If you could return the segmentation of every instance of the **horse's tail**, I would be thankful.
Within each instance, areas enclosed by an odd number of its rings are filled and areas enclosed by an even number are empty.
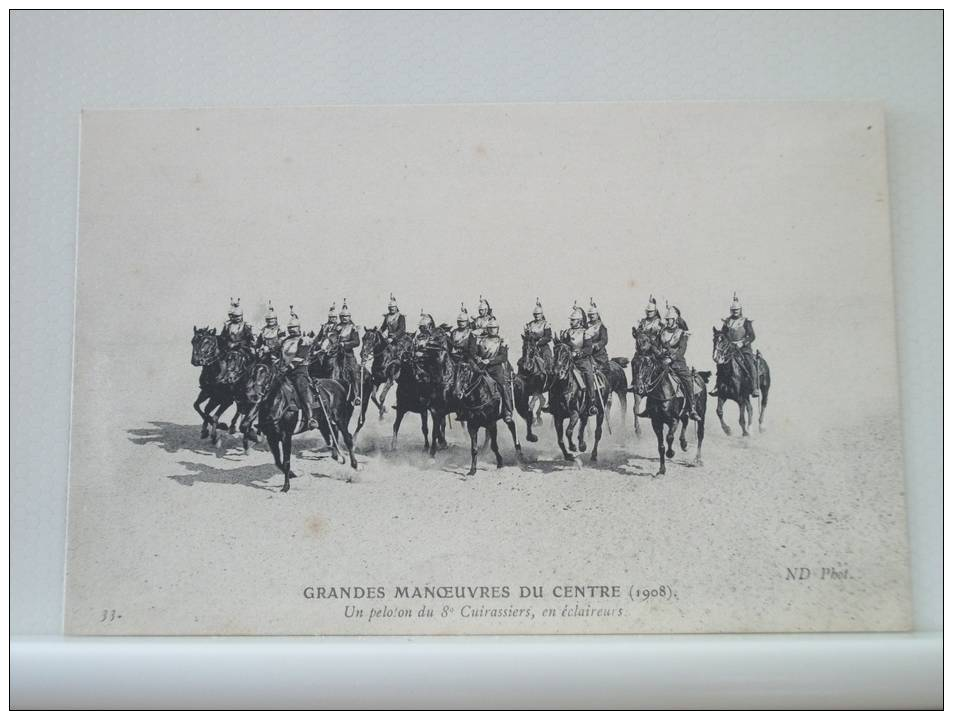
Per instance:
[[[771,384],[771,380],[770,369],[766,361],[760,353],[760,351],[756,351],[756,356],[758,364],[759,376],[762,401],[762,407],[766,406],[768,401],[768,395]]]

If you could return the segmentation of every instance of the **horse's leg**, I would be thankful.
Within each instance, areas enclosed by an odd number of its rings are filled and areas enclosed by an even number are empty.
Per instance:
[[[762,387],[759,407],[759,417],[758,422],[759,428],[759,432],[763,433],[764,431],[763,423],[767,401],[768,387]]]
[[[352,469],[357,469],[357,462],[353,451],[354,441],[354,437],[348,430],[348,423],[346,415],[340,415],[335,423],[336,428],[347,450],[350,465]],[[349,475],[346,481],[349,483],[353,480]]]
[[[393,432],[391,444],[391,450],[396,450],[398,433],[402,419],[406,411],[398,408],[397,410],[393,427]]]
[[[688,447],[686,432],[688,425],[690,419],[686,416],[682,416],[680,420],[681,427],[679,433],[679,444],[682,451],[687,451]]]
[[[229,425],[228,432],[232,435],[236,434],[237,430],[236,423],[242,413],[241,412],[241,408],[236,405],[236,411]]]
[[[436,449],[439,438],[440,429],[439,416],[435,410],[431,410],[430,415],[432,423],[432,435],[429,450],[429,455],[431,459],[435,458]]]
[[[366,413],[368,406],[368,402],[375,398],[372,390],[370,397],[364,397],[360,405],[359,416],[354,435],[356,436],[365,423]]]
[[[522,463],[523,459],[521,445],[518,440],[515,422],[511,420],[505,423],[511,434],[513,441],[517,462]],[[493,430],[494,434],[494,442],[495,444],[496,429],[495,425]]]
[[[746,423],[746,414],[750,409],[750,405],[747,396],[739,401],[739,422],[742,432],[742,436],[745,437],[750,436]]]
[[[678,424],[678,420],[674,419],[672,422],[668,423],[667,427],[666,442],[667,446],[666,451],[666,456],[669,458],[673,458],[675,454],[673,445],[676,431]]]
[[[223,413],[231,404],[231,402],[226,400],[219,405],[212,417],[213,424],[211,437],[214,444],[218,446],[220,439],[218,433],[218,429],[225,429],[224,424],[220,423],[219,420]]]
[[[210,395],[203,412],[203,417],[205,421],[204,426],[204,432],[203,439],[211,435],[213,443],[217,440],[217,429],[216,424],[213,420],[211,412],[221,403],[212,395]]]
[[[625,387],[616,393],[620,401],[620,409],[621,425],[624,433],[626,415],[627,411],[627,392]]]
[[[637,435],[641,436],[641,430],[639,420],[639,411],[641,400],[641,396],[636,393],[633,393],[633,411],[634,429]]]
[[[723,415],[724,413],[724,409],[725,397],[719,395],[717,400],[716,413],[724,433],[730,436],[732,433],[731,428],[725,423]]]
[[[601,412],[597,413],[593,447],[590,458],[591,461],[597,461],[598,446],[602,435],[602,426],[604,417],[608,417],[608,407],[604,416]]]
[[[747,423],[750,434],[750,429],[753,425],[754,421],[754,411],[753,404],[749,398],[746,403],[747,417]]]
[[[467,474],[469,477],[475,475],[478,449],[477,442],[479,431],[479,426],[469,419],[466,424],[470,435],[471,443],[471,466]]]
[[[538,441],[538,436],[532,432],[533,422],[535,417],[531,408],[526,414],[522,415],[526,425],[526,440],[533,443]]]
[[[203,424],[201,430],[200,437],[204,439],[209,436],[207,415],[204,414],[200,406],[203,402],[211,397],[211,393],[208,393],[204,390],[200,390],[197,398],[193,404],[193,407],[198,414],[202,419]]]
[[[424,438],[424,449],[428,451],[430,446],[429,439],[428,411],[425,407],[420,413],[421,419],[421,428]]]
[[[694,462],[697,466],[702,466],[703,464],[701,455],[702,445],[705,433],[704,424],[704,415],[700,419],[696,421],[696,435],[697,443],[696,456]]]
[[[657,448],[659,456],[660,466],[659,471],[653,476],[657,477],[666,474],[665,461],[665,448],[663,442],[663,434],[664,422],[659,415],[655,414],[651,419],[653,429],[657,439]]]
[[[293,427],[283,428],[283,450],[282,454],[283,468],[285,475],[285,480],[281,492],[286,493],[290,488],[290,479],[295,476],[291,469],[290,465]]]
[[[576,425],[579,421],[580,417],[577,412],[571,412],[569,416],[569,420],[566,426],[566,438],[569,451],[574,452],[578,450],[574,439]]]
[[[486,430],[490,443],[491,449],[496,459],[497,469],[503,468],[503,461],[498,444],[498,437],[497,422],[492,420],[486,424]]]
[[[385,405],[386,397],[389,390],[393,385],[393,379],[389,378],[383,384],[383,391],[379,397],[379,419],[383,419],[386,412]]]
[[[588,424],[588,415],[579,414],[578,436],[578,448],[580,452],[584,452],[587,450],[588,446],[585,440],[585,431]]]
[[[562,417],[556,416],[554,414],[553,418],[557,437],[557,441],[565,460],[573,461],[574,457],[567,451],[564,441],[564,421]]]

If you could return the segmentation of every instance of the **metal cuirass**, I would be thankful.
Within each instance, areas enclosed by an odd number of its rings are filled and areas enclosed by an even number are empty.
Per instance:
[[[663,329],[660,333],[660,341],[662,346],[673,350],[677,350],[684,332],[680,329],[676,328],[674,329]]]
[[[458,328],[451,332],[451,344],[453,352],[458,353],[465,351],[470,337],[470,328]]]
[[[663,327],[662,320],[659,318],[644,318],[639,322],[638,329],[652,336],[657,336]]]
[[[729,339],[736,344],[740,344],[746,337],[745,323],[747,319],[743,317],[739,317],[737,318],[730,318],[725,321],[726,331]]]
[[[477,340],[477,353],[479,358],[492,358],[497,354],[502,344],[502,339],[498,336],[483,336]]]
[[[571,328],[567,330],[567,340],[573,351],[579,351],[583,346],[585,339],[586,329],[582,327],[577,328]]]
[[[534,320],[526,324],[525,331],[529,335],[533,336],[537,339],[542,338],[547,328],[549,328],[549,324],[546,320],[540,321],[536,321]]]
[[[269,349],[275,349],[280,344],[282,336],[284,335],[279,326],[266,326],[262,329],[261,334],[262,344]]]

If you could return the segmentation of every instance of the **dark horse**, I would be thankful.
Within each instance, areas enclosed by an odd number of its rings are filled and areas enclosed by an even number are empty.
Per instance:
[[[465,359],[457,363],[453,372],[452,405],[454,410],[463,414],[471,440],[471,465],[467,475],[475,475],[478,450],[477,441],[480,428],[485,429],[499,469],[504,464],[499,450],[497,438],[497,421],[502,418],[502,395],[495,381],[480,368],[469,360]],[[520,378],[514,380],[510,397],[517,401],[526,399],[525,387]],[[517,437],[515,424],[512,420],[506,423],[512,437],[518,461],[522,462],[522,449]],[[528,409],[521,412],[528,423],[532,416]],[[520,393],[514,396],[518,382]],[[535,437],[530,441],[536,441]]]
[[[665,457],[673,458],[675,453],[673,446],[675,431],[680,422],[682,426],[679,438],[680,447],[683,451],[687,451],[686,429],[689,421],[685,396],[671,371],[653,358],[645,367],[646,410],[638,416],[650,418],[657,439],[660,467],[654,477],[666,474]],[[711,371],[696,371],[692,370],[692,378],[696,409],[699,418],[696,424],[697,449],[694,464],[702,465],[701,452],[705,432],[704,427],[707,404],[707,383],[711,375]],[[663,434],[666,427],[668,431],[663,445]]]
[[[566,343],[557,343],[554,350],[554,383],[550,389],[548,410],[553,417],[559,446],[566,460],[575,461],[575,457],[569,452],[575,452],[577,448],[573,438],[575,428],[578,421],[578,452],[586,452],[587,446],[584,437],[585,428],[588,421],[585,387],[576,379],[571,348]],[[598,445],[602,435],[602,427],[604,416],[604,408],[597,408],[595,438],[590,459],[596,462],[598,454]],[[598,392],[592,394],[604,403],[612,392],[603,378],[596,378]],[[564,442],[564,422],[568,417],[569,423],[565,430],[568,448]]]
[[[517,363],[520,385],[515,404],[516,408],[526,423],[526,440],[532,443],[538,442],[538,436],[532,432],[533,423],[539,424],[541,420],[536,406],[542,406],[542,399],[546,394],[553,381],[553,375],[535,340],[527,338],[523,333],[522,354]]]
[[[732,400],[739,405],[739,422],[743,436],[749,436],[748,427],[753,420],[753,410],[751,402],[752,385],[742,353],[727,337],[722,331],[713,327],[713,350],[712,357],[717,366],[715,392],[718,399],[716,411],[722,428],[726,435],[731,435],[731,429],[723,420],[723,408],[726,400]],[[767,363],[758,350],[755,355],[759,373],[757,387],[760,392],[760,408],[758,422],[760,432],[764,431],[763,422],[770,386],[770,371]]]
[[[437,447],[447,448],[445,436],[446,416],[449,412],[447,397],[449,382],[453,370],[449,357],[449,339],[445,327],[434,329],[425,345],[416,352],[411,334],[404,334],[395,343],[400,360],[400,367],[397,380],[396,411],[391,447],[396,450],[399,427],[406,412],[420,413],[421,418],[421,428],[424,438],[424,446],[433,457]],[[433,420],[433,437],[429,438],[428,425],[428,412]]]
[[[630,390],[633,394],[634,427],[636,434],[641,434],[639,418],[639,413],[641,402],[647,391],[647,387],[656,369],[655,358],[651,351],[652,345],[652,339],[649,334],[641,330],[636,330],[635,335],[636,345],[635,352],[631,361],[631,372],[632,382]]]
[[[218,429],[227,429],[224,424],[219,423],[219,419],[224,411],[233,403],[234,399],[230,386],[219,381],[223,366],[216,329],[207,327],[199,329],[193,325],[192,349],[191,364],[202,368],[199,379],[199,393],[192,406],[202,419],[201,439],[209,437],[211,428],[212,443],[218,444]],[[204,411],[199,406],[207,401]],[[209,414],[217,407],[214,415]]]
[[[360,360],[362,380],[361,384],[362,398],[360,413],[355,434],[364,426],[369,399],[373,401],[378,410],[380,419],[384,417],[386,395],[398,377],[400,366],[400,346],[396,344],[389,344],[378,328],[364,329],[360,354]]]
[[[257,442],[258,438],[254,431],[254,418],[257,413],[257,404],[250,401],[247,396],[247,383],[257,362],[256,354],[250,347],[240,346],[229,351],[225,356],[219,377],[219,381],[229,387],[236,406],[236,417],[242,417],[238,429],[242,434],[243,449],[246,454],[249,449],[249,442]],[[228,432],[235,434],[235,418]]]
[[[296,477],[290,466],[292,436],[303,431],[299,426],[301,408],[294,387],[287,378],[280,374],[276,365],[269,361],[264,361],[255,365],[247,382],[246,396],[248,401],[258,406],[259,428],[265,434],[276,465],[284,475],[284,483],[280,491],[287,492],[290,488],[290,479]],[[353,439],[348,430],[348,424],[353,412],[353,406],[346,396],[346,389],[340,382],[328,379],[312,380],[312,395],[314,399],[313,415],[318,422],[321,433],[333,443],[333,454],[337,459],[342,443],[348,454],[351,468],[356,469],[357,463],[353,451]]]

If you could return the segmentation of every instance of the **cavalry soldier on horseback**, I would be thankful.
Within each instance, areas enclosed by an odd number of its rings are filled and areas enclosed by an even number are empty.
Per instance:
[[[243,346],[251,348],[255,340],[251,324],[244,321],[242,308],[240,306],[240,298],[231,299],[228,319],[223,326],[221,333],[220,345],[226,349],[233,349]]]
[[[487,324],[491,319],[495,320],[490,306],[487,300],[481,294],[478,309],[478,316],[472,319],[472,329],[474,336],[478,337],[484,334],[484,330]]]
[[[694,393],[692,381],[692,376],[685,359],[685,354],[690,333],[679,326],[681,319],[678,310],[673,306],[667,305],[665,324],[659,335],[658,355],[663,366],[668,367],[680,384],[689,410],[688,415],[691,420],[699,420],[694,403]]]
[[[724,319],[721,331],[738,351],[751,380],[751,397],[755,398],[759,397],[759,371],[756,356],[751,347],[751,343],[755,341],[755,334],[751,320],[742,315],[742,306],[735,292],[730,307],[730,316]]]
[[[633,338],[637,338],[639,333],[643,333],[649,336],[648,343],[657,343],[659,335],[664,325],[657,309],[657,305],[654,296],[650,295],[648,303],[645,309],[645,317],[641,319],[637,325],[632,328],[632,332]]]
[[[595,303],[590,296],[590,304],[587,314],[587,323],[585,333],[585,339],[591,349],[591,356],[594,369],[602,372],[603,376],[608,380],[609,359],[606,348],[608,340],[607,330],[602,321]],[[596,388],[591,391],[593,401],[597,403],[600,411],[604,409],[604,404]]]
[[[561,333],[560,340],[568,345],[572,352],[574,363],[582,374],[589,399],[588,414],[593,415],[599,414],[595,401],[599,399],[595,389],[593,358],[593,347],[591,339],[587,338],[586,316],[582,309],[574,303],[570,316],[570,327]]]
[[[467,355],[472,334],[469,315],[464,305],[461,302],[461,309],[456,320],[457,326],[450,334],[450,355],[454,362],[458,362],[464,359]]]
[[[552,329],[545,317],[543,309],[538,297],[533,312],[533,320],[524,325],[524,338],[533,345],[535,350],[543,360],[544,369],[547,373],[551,372],[553,365],[553,353],[552,346],[553,338]]]
[[[360,397],[358,391],[359,378],[361,377],[357,361],[354,354],[354,348],[360,346],[360,338],[357,327],[353,324],[346,300],[344,298],[339,315],[340,322],[337,326],[335,342],[337,346],[336,363],[342,380],[346,382],[350,391],[352,403],[356,406],[360,406]]]
[[[259,333],[255,346],[260,357],[277,356],[281,350],[281,343],[286,334],[278,324],[278,320],[277,315],[270,301],[269,302],[265,318],[265,325]]]
[[[418,322],[418,330],[413,337],[413,346],[415,351],[415,355],[419,357],[424,355],[424,350],[430,342],[435,327],[435,323],[430,315],[421,310],[420,318]]]
[[[400,313],[397,302],[392,292],[388,304],[388,312],[384,314],[384,319],[380,328],[381,333],[388,343],[392,343],[403,335],[406,331],[406,322],[404,314]]]
[[[332,303],[328,311],[328,320],[320,327],[315,339],[319,349],[329,354],[336,342],[338,329],[340,323],[337,313],[336,307],[336,303]]]
[[[491,316],[483,321],[482,334],[470,339],[469,355],[473,363],[477,366],[496,383],[500,391],[502,400],[502,419],[508,423],[512,422],[513,404],[511,400],[511,387],[513,375],[508,359],[508,347],[506,343],[498,334],[499,326],[495,317]]]
[[[281,342],[281,349],[282,361],[290,381],[293,385],[300,405],[302,409],[302,419],[306,422],[309,429],[318,429],[318,424],[311,414],[313,406],[308,369],[310,349],[314,343],[313,339],[302,335],[299,320],[291,305],[290,309],[291,315],[288,325],[288,336]]]

